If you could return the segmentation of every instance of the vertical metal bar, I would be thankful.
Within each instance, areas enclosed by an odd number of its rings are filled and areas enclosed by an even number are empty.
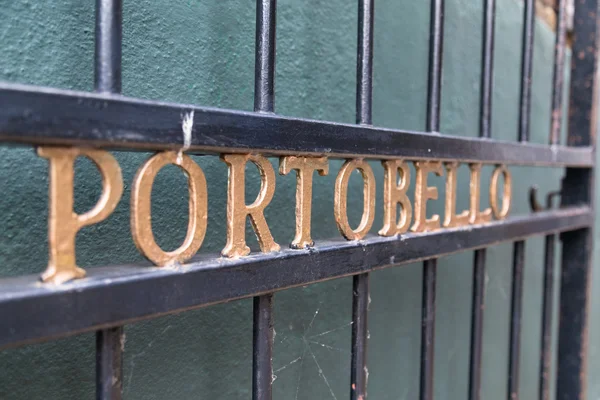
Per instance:
[[[374,6],[374,0],[358,0],[358,11],[357,66],[356,111],[356,122],[359,124],[365,124],[370,125],[372,122],[372,93],[373,71],[372,61],[373,57]]]
[[[522,47],[520,101],[519,134],[519,140],[524,142],[529,141],[529,131],[532,75],[533,51],[535,4],[535,0],[525,0],[524,15],[523,40]]]
[[[437,259],[430,259],[423,262],[422,309],[421,347],[420,378],[420,400],[432,400],[434,395],[434,364],[436,289]],[[428,86],[427,114],[426,129],[431,132],[440,132],[440,111],[442,75],[444,16],[444,0],[431,0],[430,34],[429,43],[429,63]]]
[[[369,274],[363,274],[354,276],[353,281],[352,340],[351,371],[351,400],[362,400],[366,398],[367,376],[367,349],[368,327],[369,282]]]
[[[519,396],[519,374],[520,346],[521,342],[520,337],[521,330],[522,308],[523,280],[525,241],[518,241],[514,243],[513,252],[512,290],[511,299],[510,341],[509,352],[508,394],[510,400],[518,400]]]
[[[539,389],[539,400],[550,400],[550,384],[552,376],[552,321],[553,317],[555,250],[556,234],[549,234],[545,238],[544,279],[542,313],[541,352]],[[554,59],[552,97],[551,125],[549,141],[551,145],[560,144],[560,137],[563,113],[563,92],[566,46],[567,14],[566,8],[567,0],[558,0],[557,9],[557,24]],[[551,207],[551,197],[549,197],[547,206]]]
[[[481,396],[481,369],[483,326],[485,294],[486,249],[477,249],[474,254],[472,301],[471,330],[470,341],[471,345],[470,352],[469,387],[469,400],[479,400]],[[494,46],[495,0],[486,0],[484,10],[483,29],[484,35],[482,65],[480,125],[480,137],[491,138],[491,121],[492,109]]]
[[[122,5],[121,0],[96,0],[96,19],[95,52],[95,87],[96,91],[101,92],[120,93],[121,89],[121,53],[122,31]]]
[[[351,381],[350,400],[362,400],[366,399],[367,375],[367,351],[368,329],[369,283],[369,273],[353,276],[352,327]],[[374,0],[358,0],[357,64],[356,123],[361,124],[372,124],[372,81],[373,69],[372,65],[373,51]]]
[[[272,360],[273,338],[273,294],[259,296],[254,298],[253,307],[253,376],[252,399],[259,400],[272,399]]]
[[[539,384],[539,396],[541,400],[550,400],[551,365],[552,359],[551,355],[552,345],[552,319],[554,291],[554,280],[555,244],[556,234],[545,236],[544,278],[543,297],[541,347],[540,381]]]
[[[567,4],[567,0],[558,0],[558,4],[557,27],[555,45],[553,81],[552,103],[551,124],[551,129],[549,141],[550,144],[560,144],[560,136],[562,121],[564,72],[565,68],[566,41],[567,19],[567,13],[566,8]]]
[[[95,51],[95,88],[96,92],[115,93],[121,93],[121,54],[122,32],[122,0],[96,0]],[[101,330],[96,332],[96,400],[118,400],[122,399],[123,379],[122,357],[125,337],[122,326]]]
[[[114,400],[122,398],[122,358],[124,342],[123,326],[97,331],[96,336],[96,399],[101,400],[109,399]]]
[[[484,33],[483,48],[481,90],[481,105],[480,128],[480,137],[487,138],[491,138],[491,122],[492,104],[493,76],[495,23],[495,0],[486,0],[484,13],[484,25],[483,29]]]
[[[509,349],[508,389],[509,399],[514,400],[519,400],[519,374],[521,335],[522,301],[525,255],[525,241],[514,242],[513,251],[512,291],[511,298],[511,318],[509,340],[510,340]],[[525,0],[522,52],[520,99],[520,109],[518,139],[523,142],[529,141],[529,131],[532,77],[533,49],[535,6],[535,0]]]
[[[432,400],[434,395],[434,358],[435,336],[435,317],[436,279],[437,259],[432,259],[424,262],[423,277],[422,300],[422,316],[421,339],[421,365],[420,388],[420,400]]]
[[[274,87],[276,36],[276,0],[257,0],[256,21],[255,72],[254,111],[274,112]]]
[[[443,28],[444,0],[431,0],[431,17],[430,28],[429,51],[428,97],[427,104],[427,122],[426,129],[431,132],[439,132],[440,120],[441,87],[442,77],[443,41]]]
[[[255,78],[254,111],[274,113],[274,91],[276,40],[276,0],[256,0]],[[271,400],[273,375],[272,365],[273,343],[273,293],[255,297],[253,303],[253,359],[252,382],[252,400]]]
[[[562,245],[559,336],[558,342],[557,389],[557,400],[586,399],[588,337],[593,240],[593,233],[591,227],[561,234]],[[575,0],[573,42],[571,64],[569,123],[567,146],[594,146],[597,127],[597,73],[598,51],[598,0]],[[567,168],[561,194],[562,205],[588,204],[593,208],[594,188],[594,170]]]
[[[485,267],[486,253],[485,249],[480,249],[475,251],[474,256],[474,261],[472,299],[471,332],[470,364],[469,377],[469,400],[480,400],[481,378],[482,340],[483,334],[483,323],[485,295]]]

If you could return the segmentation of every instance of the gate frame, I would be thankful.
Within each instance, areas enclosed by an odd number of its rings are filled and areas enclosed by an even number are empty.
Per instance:
[[[140,266],[97,267],[89,271],[88,277],[48,289],[32,276],[0,279],[0,349],[90,331],[97,331],[96,399],[122,399],[123,324],[246,297],[254,297],[253,400],[271,400],[272,396],[273,305],[275,291],[353,275],[350,399],[363,400],[366,396],[369,271],[424,260],[420,400],[433,400],[436,272],[437,256],[475,249],[470,343],[469,400],[481,399],[481,367],[486,247],[504,241],[514,241],[508,389],[510,400],[519,399],[519,368],[525,239],[533,235],[546,235],[546,246],[540,376],[540,399],[549,400],[552,363],[552,314],[555,238],[559,232],[562,248],[556,392],[557,400],[586,399],[587,351],[593,246],[595,145],[597,110],[598,0],[575,0],[567,144],[560,145],[566,42],[566,0],[559,0],[554,69],[551,128],[548,145],[529,144],[529,133],[535,0],[525,0],[518,143],[491,140],[495,0],[485,0],[482,51],[482,88],[479,138],[455,137],[439,134],[443,42],[444,0],[431,0],[427,118],[425,133],[372,127],[372,105],[374,0],[358,0],[356,125],[282,117],[274,114],[276,0],[257,0],[254,113],[139,100],[121,96],[122,0],[96,0],[95,94],[0,82],[0,142],[22,145],[81,145],[120,150],[161,150],[181,147],[181,112],[194,111],[194,127],[188,152],[194,154],[261,152],[266,155],[325,155],[332,158],[417,159],[565,167],[560,209],[537,210],[532,214],[476,226],[467,231],[459,228],[387,238],[371,237],[359,242],[324,241],[312,249],[290,250],[226,260],[213,256],[197,256],[182,270]],[[285,134],[301,133],[305,138],[300,144]],[[154,302],[143,294],[153,293]]]

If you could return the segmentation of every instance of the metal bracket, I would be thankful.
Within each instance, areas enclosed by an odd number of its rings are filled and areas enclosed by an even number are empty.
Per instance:
[[[535,185],[530,187],[529,194],[529,200],[530,206],[533,212],[537,212],[554,208],[553,203],[553,199],[561,195],[561,191],[557,190],[558,191],[552,191],[547,193],[546,198],[546,205],[545,207],[540,204],[537,199],[537,194],[539,189],[537,185]]]

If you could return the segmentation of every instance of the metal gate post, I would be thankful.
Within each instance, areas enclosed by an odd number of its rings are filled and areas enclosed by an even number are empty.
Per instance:
[[[563,233],[561,237],[563,244],[561,274],[557,385],[557,400],[585,399],[587,390],[587,354],[593,239],[591,224],[590,227]],[[597,113],[596,104],[596,76],[598,43],[597,38],[598,10],[598,0],[575,0],[574,37],[572,50],[569,119],[567,143],[570,146],[593,146],[595,141]],[[594,196],[593,169],[567,168],[562,190],[562,207],[577,204],[587,204],[592,205]]]

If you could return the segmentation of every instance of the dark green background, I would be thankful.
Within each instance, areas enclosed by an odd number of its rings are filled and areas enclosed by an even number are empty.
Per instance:
[[[124,2],[123,94],[142,98],[250,110],[253,106],[255,7],[252,0],[140,0]],[[244,300],[127,326],[124,365],[124,390],[126,399],[250,399],[252,300]],[[355,110],[356,0],[280,0],[278,5],[276,111],[283,115],[353,123]],[[345,399],[349,392],[351,278],[346,278],[278,293],[275,297],[274,399]],[[0,1],[0,80],[82,90],[93,90],[93,56],[94,2],[77,0],[37,1]],[[429,9],[426,1],[380,0],[376,1],[373,119],[377,126],[424,130]],[[421,265],[407,265],[372,273],[369,324],[369,399],[415,399],[418,393],[421,283]],[[28,148],[0,148],[0,276],[42,272],[47,261],[47,163]],[[85,335],[0,352],[0,399],[79,399],[94,398],[94,334]],[[448,134],[472,136],[478,135],[482,1],[447,0],[446,15],[441,131]],[[472,251],[439,260],[436,347],[436,399],[465,399],[467,394],[472,267]],[[506,399],[509,304],[511,285],[511,244],[501,244],[488,252],[483,370],[483,399]],[[510,140],[517,136],[522,6],[515,0],[497,1],[493,137]],[[141,261],[129,233],[129,186],[136,170],[149,154],[117,153],[127,186],[119,207],[106,222],[83,229],[77,237],[78,264],[84,267]],[[520,398],[537,398],[542,272],[542,238],[527,240]],[[184,175],[172,166],[160,171],[153,190],[153,227],[159,242],[165,249],[176,248],[185,234],[188,201]],[[535,32],[531,141],[546,143],[549,128],[553,46],[554,36],[547,26],[538,21]],[[209,211],[208,232],[201,252],[218,252],[225,243],[226,166],[215,157],[195,157],[208,177]],[[295,178],[291,175],[278,178],[275,197],[265,213],[276,241],[284,246],[292,240],[294,225]],[[313,235],[316,240],[339,236],[333,218],[333,183],[341,161],[331,160],[329,177],[315,177],[313,208]],[[514,180],[514,214],[527,213],[527,188],[535,182],[545,191],[558,188],[562,170],[511,167]],[[81,213],[96,203],[101,178],[90,162],[81,159],[76,166],[76,210]],[[590,343],[590,399],[600,397],[598,332],[599,290],[594,291]],[[353,175],[348,196],[352,223],[358,222],[362,208],[361,179]],[[381,226],[382,168],[373,162],[378,186],[375,230]],[[460,168],[459,207],[466,207],[467,167]],[[249,166],[248,196],[255,196],[258,190],[256,169]],[[441,200],[431,207],[441,213]],[[444,178],[432,178],[440,186]]]

